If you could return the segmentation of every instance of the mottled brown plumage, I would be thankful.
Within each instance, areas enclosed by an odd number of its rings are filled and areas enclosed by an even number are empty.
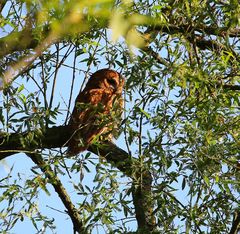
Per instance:
[[[123,88],[124,81],[120,74],[115,71],[107,69],[103,69],[94,73],[90,78],[84,90],[80,92],[76,99],[74,109],[72,115],[70,119],[69,124],[72,129],[74,133],[68,143],[68,155],[75,155],[82,151],[86,150],[93,141],[98,140],[100,135],[105,139],[111,139],[114,129],[116,130],[117,123],[119,123],[122,110],[122,106],[123,102],[121,96]]]

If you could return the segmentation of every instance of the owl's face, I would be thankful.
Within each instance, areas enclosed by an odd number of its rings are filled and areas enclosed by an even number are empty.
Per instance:
[[[106,90],[112,93],[113,94],[120,94],[122,91],[124,83],[124,80],[122,76],[117,72],[113,70],[107,69],[103,69],[94,73],[90,78],[87,84],[86,88],[97,88]]]

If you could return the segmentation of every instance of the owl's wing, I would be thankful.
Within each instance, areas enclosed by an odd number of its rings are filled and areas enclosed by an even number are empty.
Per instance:
[[[87,149],[95,137],[99,135],[103,132],[105,127],[103,122],[105,111],[104,106],[102,103],[103,96],[104,96],[102,91],[98,89],[93,89],[86,91],[79,94],[76,100],[74,109],[71,118],[69,122],[70,127],[72,128],[73,134],[71,138],[68,143],[68,155],[74,155],[78,153]]]

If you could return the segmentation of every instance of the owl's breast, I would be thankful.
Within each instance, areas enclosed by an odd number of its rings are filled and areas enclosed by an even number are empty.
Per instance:
[[[88,104],[96,105],[100,103],[105,106],[109,104],[109,101],[111,101],[113,96],[113,93],[107,90],[101,89],[93,89],[91,90],[90,90],[85,93],[85,97],[88,97],[85,99],[85,103],[90,103]]]

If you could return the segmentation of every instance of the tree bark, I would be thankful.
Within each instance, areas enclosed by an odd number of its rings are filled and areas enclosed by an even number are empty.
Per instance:
[[[33,153],[33,154],[28,153],[27,155],[31,158],[34,163],[36,164],[49,180],[49,184],[50,182],[54,188],[54,189],[60,198],[66,209],[68,214],[70,217],[72,221],[73,225],[74,233],[85,233],[83,223],[78,211],[72,202],[66,190],[58,177],[51,168],[51,165],[48,165],[44,160],[41,155],[37,153]]]
[[[139,230],[150,231],[154,229],[155,225],[155,220],[152,213],[153,207],[151,196],[152,191],[151,190],[152,179],[151,174],[146,168],[141,168],[138,160],[132,157],[126,152],[108,140],[99,144],[90,146],[88,150],[106,159],[111,164],[133,180],[132,194],[133,196],[133,203],[135,207],[135,212]],[[32,160],[36,163],[47,176],[51,178],[51,169],[47,170],[41,157],[36,157],[35,149],[44,149],[59,148],[67,146],[68,139],[73,135],[69,126],[60,126],[49,128],[39,134],[39,130],[37,135],[33,132],[17,133],[6,134],[8,133],[1,134],[0,139],[0,160],[8,157],[14,154],[22,152],[30,156]],[[59,180],[55,178],[56,184],[52,184],[60,197],[65,197],[64,188],[59,190],[62,186]],[[30,142],[25,142],[28,138],[28,134],[34,134]],[[74,207],[71,214],[74,220],[76,214]],[[66,199],[63,203],[69,207],[69,204]],[[135,178],[142,178],[141,182]],[[74,228],[80,228],[76,224]]]

